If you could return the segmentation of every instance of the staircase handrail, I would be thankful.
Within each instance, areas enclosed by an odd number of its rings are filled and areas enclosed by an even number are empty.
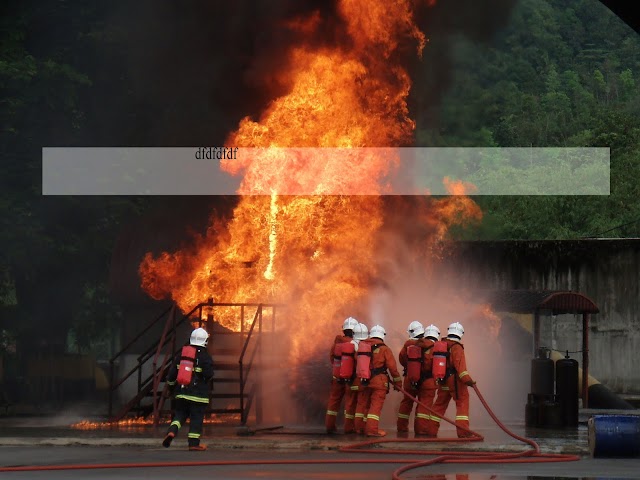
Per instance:
[[[121,348],[121,350],[114,355],[109,361],[110,364],[113,364],[118,357],[122,355],[126,351],[137,341],[148,331],[166,315],[175,305],[171,305],[153,320],[125,346]]]
[[[154,426],[157,426],[159,421],[158,417],[160,402],[158,393],[158,389],[163,372],[166,369],[168,358],[173,358],[173,351],[175,348],[172,348],[171,355],[165,354],[162,366],[158,371],[157,365],[158,359],[162,351],[167,335],[169,332],[169,327],[171,324],[171,339],[175,347],[175,330],[176,326],[175,317],[175,306],[174,306],[165,323],[160,341],[157,348],[152,364],[153,380],[153,418]]]
[[[256,311],[246,338],[238,361],[239,365],[240,385],[240,398],[241,422],[244,426],[248,417],[248,413],[245,409],[245,400],[244,402],[245,387],[247,382],[248,376],[255,353],[258,349],[259,343],[256,343],[256,346],[245,371],[244,358],[250,341],[257,322],[262,319],[262,304],[258,304]],[[247,403],[251,405],[251,399],[247,399]],[[253,390],[251,392],[253,395]]]
[[[151,357],[151,353],[156,349],[162,349],[169,341],[167,338],[159,339],[155,342],[137,358],[137,364],[135,365],[116,382],[114,378],[114,365],[115,359],[121,355],[150,329],[161,319],[175,307],[175,303],[163,312],[163,313],[147,325],[148,326],[113,357],[109,360],[110,366],[109,408],[109,417],[112,417],[113,405],[113,395],[115,390],[119,387],[130,377],[137,372],[141,373],[142,367]],[[177,328],[184,323],[185,320],[189,319],[194,312],[203,306],[211,304],[204,302],[199,304],[186,314],[172,327],[171,331],[174,335]],[[155,367],[152,376],[143,381],[139,380],[138,391],[142,388],[145,383],[150,381],[155,375]]]
[[[248,379],[255,359],[261,348],[261,335],[255,335],[256,324],[262,333],[262,319],[264,307],[273,308],[273,320],[275,320],[275,308],[278,304],[248,303],[214,303],[212,297],[206,302],[202,302],[176,321],[177,306],[174,304],[151,322],[109,361],[111,368],[109,404],[109,416],[112,420],[118,420],[128,413],[149,392],[153,392],[153,409],[154,421],[156,425],[165,402],[164,396],[158,392],[163,378],[179,350],[176,346],[177,329],[186,321],[193,320],[192,316],[195,312],[201,323],[203,320],[203,307],[257,307],[239,356],[240,395],[242,423],[246,423],[248,412],[254,404],[255,396],[260,387],[259,380],[250,385]],[[166,320],[161,336],[148,348],[137,356],[137,364],[116,383],[114,377],[114,362],[147,332],[166,316]],[[112,415],[113,396],[116,389],[120,386],[136,372],[138,373],[138,393],[119,412],[119,418],[115,419]],[[152,372],[147,378],[142,378],[143,368],[152,357]],[[170,353],[166,351],[165,347],[169,342],[173,342]],[[247,351],[254,338],[255,346],[251,352]],[[256,404],[256,408],[260,409],[260,404]],[[244,400],[246,391],[248,399]],[[242,328],[240,333],[242,337]]]
[[[256,312],[253,319],[242,349],[239,359],[239,364],[243,364],[243,359],[247,349],[250,340],[258,318],[261,318],[262,310],[262,304],[258,304],[257,307]]]

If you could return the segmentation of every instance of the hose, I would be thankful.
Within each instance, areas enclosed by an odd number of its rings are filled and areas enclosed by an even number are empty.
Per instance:
[[[500,428],[511,437],[530,445],[532,449],[514,453],[488,452],[458,452],[454,454],[438,450],[391,450],[369,449],[363,447],[386,443],[456,442],[483,441],[484,437],[476,432],[458,425],[453,421],[443,416],[443,420],[469,433],[472,437],[445,439],[441,438],[372,440],[341,447],[338,451],[352,453],[398,454],[417,455],[436,455],[432,459],[421,461],[410,459],[368,459],[320,460],[276,460],[196,461],[129,463],[43,465],[35,466],[10,466],[0,467],[0,472],[50,471],[63,470],[122,469],[172,467],[220,466],[251,465],[352,464],[356,463],[367,464],[406,464],[393,472],[392,480],[401,480],[400,475],[408,470],[440,463],[512,463],[577,461],[579,457],[574,455],[552,454],[542,454],[537,443],[530,439],[519,436],[507,429],[491,410],[475,384],[474,389],[485,409]],[[400,387],[399,391],[434,414],[433,410]]]
[[[442,451],[408,450],[402,450],[402,454],[426,455],[437,455],[433,458],[425,461],[413,462],[394,471],[391,480],[401,480],[400,475],[406,471],[439,463],[531,463],[577,461],[579,457],[575,455],[559,454],[544,454],[540,452],[540,447],[535,441],[518,435],[511,431],[499,420],[491,409],[475,384],[473,388],[486,411],[498,426],[508,435],[531,446],[530,450],[512,453],[492,452],[457,452],[453,454]],[[402,393],[425,408],[430,412],[437,415],[447,422],[472,435],[471,437],[446,439],[440,438],[408,439],[377,440],[359,443],[340,448],[341,452],[360,453],[392,454],[398,452],[361,448],[381,443],[404,443],[408,442],[415,443],[438,442],[456,442],[481,441],[485,438],[476,432],[464,427],[445,417],[440,415],[401,387],[395,387]]]

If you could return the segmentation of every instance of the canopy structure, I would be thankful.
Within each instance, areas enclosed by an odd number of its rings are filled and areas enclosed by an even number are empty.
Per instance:
[[[534,352],[538,352],[540,340],[540,315],[582,314],[582,399],[584,408],[588,407],[588,382],[589,372],[588,344],[589,316],[600,312],[597,306],[589,297],[577,292],[556,290],[498,290],[484,292],[483,297],[491,306],[494,311],[505,311],[515,313],[530,313],[534,315],[533,334],[534,342]]]

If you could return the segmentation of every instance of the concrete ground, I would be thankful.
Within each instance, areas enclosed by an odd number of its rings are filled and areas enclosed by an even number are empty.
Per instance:
[[[457,443],[442,441],[425,443],[399,436],[394,430],[388,430],[389,435],[373,447],[386,455],[340,452],[339,448],[372,439],[354,435],[326,435],[321,427],[270,426],[242,428],[232,424],[205,424],[203,440],[209,447],[208,452],[188,452],[186,446],[186,430],[182,430],[170,449],[161,448],[161,444],[167,425],[89,429],[84,430],[70,427],[77,419],[67,416],[0,417],[0,466],[111,463],[200,461],[209,462],[222,459],[240,461],[304,460],[315,464],[291,466],[248,465],[244,466],[202,466],[197,476],[208,474],[221,478],[355,478],[391,478],[391,474],[399,465],[390,463],[394,458],[409,462],[431,458],[426,451],[467,452],[519,452],[529,450],[529,446],[505,433],[496,426],[473,429],[486,438],[481,442]],[[539,444],[542,453],[579,455],[580,462],[505,464],[458,464],[436,465],[404,474],[402,478],[429,478],[427,474],[453,474],[462,472],[474,474],[467,480],[490,478],[526,478],[531,476],[563,478],[640,478],[640,458],[596,459],[590,457],[586,419],[594,412],[582,411],[579,428],[562,430],[528,429],[521,425],[507,425],[515,434],[529,438]],[[114,478],[125,473],[120,469],[112,469],[98,477],[83,470],[73,473],[79,478]],[[126,470],[126,478],[144,478],[144,469]],[[452,425],[443,425],[440,437],[451,438],[455,435]],[[344,464],[326,464],[322,462],[346,460],[353,464],[348,467],[349,474],[345,476]],[[34,478],[45,473],[10,472],[23,478]],[[60,471],[46,478],[70,478],[71,471]],[[369,461],[366,465],[358,463],[364,459],[386,459],[382,466]],[[425,451],[424,455],[408,456],[404,453],[407,449]],[[596,410],[595,414],[616,413]],[[170,467],[166,472],[166,479],[171,476]]]
[[[168,425],[163,423],[157,428],[150,426],[139,426],[87,429],[73,428],[61,418],[39,417],[15,417],[0,419],[0,446],[128,446],[159,447]],[[373,439],[357,435],[327,435],[322,427],[266,425],[261,427],[241,427],[237,425],[206,424],[204,428],[203,441],[212,449],[264,449],[287,450],[337,450],[348,445]],[[485,437],[484,441],[459,444],[444,441],[423,443],[410,442],[414,435],[400,436],[394,430],[389,430],[380,448],[423,448],[434,449],[514,452],[529,449],[527,445],[507,435],[496,426],[492,428],[478,428],[473,430]],[[578,429],[558,430],[532,429],[510,425],[510,429],[516,434],[530,438],[538,443],[543,453],[564,453],[578,455],[589,455],[586,425],[580,425]],[[185,448],[188,425],[181,430],[173,445]],[[452,426],[443,425],[439,435],[442,439],[456,437]],[[399,443],[389,442],[397,439]]]

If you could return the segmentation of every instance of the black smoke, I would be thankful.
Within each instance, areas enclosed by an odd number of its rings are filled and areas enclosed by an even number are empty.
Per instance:
[[[112,32],[116,41],[98,46],[92,105],[93,113],[92,143],[106,145],[166,146],[220,144],[243,116],[257,117],[273,99],[286,93],[290,85],[276,74],[286,69],[289,49],[305,44],[334,46],[348,42],[337,8],[338,0],[239,0],[232,2],[200,0],[182,1],[177,0],[125,2],[121,0],[112,3],[106,18],[106,29]],[[436,105],[451,82],[451,38],[462,33],[477,42],[486,42],[507,23],[516,0],[456,0],[438,1],[433,7],[416,0],[416,16],[419,26],[430,38],[421,63],[416,61],[413,46],[405,54],[414,60],[410,73],[415,77],[411,103],[414,110]],[[308,19],[317,15],[317,24],[312,37],[290,26],[294,19]]]
[[[340,23],[333,0],[239,0],[231,2],[202,0],[178,1],[143,0],[136,2],[115,1],[105,14],[105,30],[113,40],[97,44],[95,68],[91,75],[95,80],[91,93],[91,143],[103,145],[170,146],[219,145],[243,116],[258,116],[272,99],[285,93],[289,85],[274,74],[286,68],[288,49],[306,43],[318,44],[335,42]],[[312,15],[318,15],[318,27],[311,39],[290,25],[293,20],[308,18]]]

